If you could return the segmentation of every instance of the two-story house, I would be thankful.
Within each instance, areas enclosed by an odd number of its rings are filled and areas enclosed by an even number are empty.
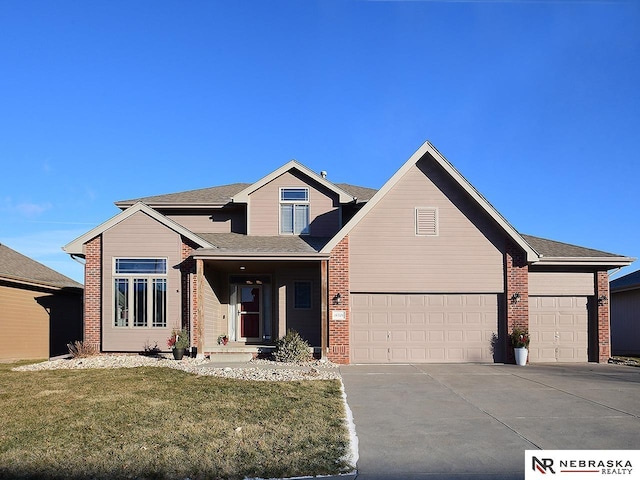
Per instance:
[[[85,258],[85,295],[84,338],[106,352],[141,351],[145,344],[163,346],[173,328],[189,328],[193,350],[203,355],[240,350],[256,353],[269,347],[290,328],[298,331],[322,356],[339,363],[396,362],[480,362],[509,360],[507,336],[515,325],[528,327],[532,335],[530,361],[605,361],[610,355],[607,269],[630,264],[631,258],[520,234],[489,203],[428,141],[418,149],[379,191],[347,184],[335,184],[293,160],[254,183],[235,184],[116,202],[122,212],[63,247],[68,254]],[[231,338],[228,346],[217,345],[220,334]]]

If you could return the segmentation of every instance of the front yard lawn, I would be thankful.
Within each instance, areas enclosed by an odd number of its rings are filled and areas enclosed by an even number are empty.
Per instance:
[[[67,370],[28,372],[12,372],[13,364],[1,364],[0,369],[0,478],[88,478],[189,479],[299,476],[314,474],[333,474],[350,469],[342,459],[348,451],[348,438],[339,381],[273,382],[253,382],[194,375],[167,368],[143,368],[100,370]]]

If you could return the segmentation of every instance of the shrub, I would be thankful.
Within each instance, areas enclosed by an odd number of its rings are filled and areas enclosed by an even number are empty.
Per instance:
[[[510,336],[512,345],[515,348],[528,348],[530,341],[529,334],[527,330],[519,327],[514,327],[514,328]]]
[[[153,347],[149,342],[146,342],[143,351],[139,353],[144,356],[154,357],[158,356],[161,352],[161,350],[158,346],[157,342],[156,341]]]
[[[307,361],[310,359],[310,355],[309,351],[310,345],[301,337],[297,331],[293,330],[288,330],[285,336],[276,341],[276,350],[274,354],[274,360],[281,362],[298,362]]]
[[[81,341],[77,341],[67,344],[69,352],[73,358],[82,358],[94,356],[98,354],[98,349],[95,345]]]

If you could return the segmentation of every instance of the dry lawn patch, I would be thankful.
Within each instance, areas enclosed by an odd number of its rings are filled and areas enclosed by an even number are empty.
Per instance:
[[[87,478],[190,479],[299,476],[314,474],[335,474],[351,468],[342,460],[348,449],[348,434],[344,422],[344,410],[339,381],[275,382],[253,382],[194,375],[172,369],[150,368],[100,370],[66,370],[31,372],[13,372],[10,365],[0,365],[0,409],[3,419],[0,435],[0,476],[4,478]]]

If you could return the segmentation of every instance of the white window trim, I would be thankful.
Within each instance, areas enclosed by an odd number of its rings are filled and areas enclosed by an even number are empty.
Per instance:
[[[280,187],[279,190],[278,217],[278,229],[279,235],[310,235],[311,225],[310,189],[309,187],[293,186],[287,187]],[[304,205],[308,206],[308,212],[309,220],[307,233],[295,234],[295,205]],[[293,218],[293,228],[291,233],[283,232],[282,229],[282,211],[281,204],[290,205],[294,205]],[[305,190],[307,199],[305,200],[283,200],[282,197],[283,190],[291,190],[289,189]]]
[[[414,216],[414,226],[415,236],[422,237],[430,237],[439,236],[439,211],[437,207],[415,207]],[[426,211],[433,212],[434,216],[434,233],[420,233],[419,226],[418,217],[420,211]]]
[[[165,309],[168,301],[169,283],[168,278],[169,264],[168,257],[162,256],[145,257],[137,256],[119,256],[112,258],[112,272],[111,289],[112,287],[111,311],[113,316],[112,327],[116,329],[134,329],[138,330],[145,329],[158,329],[167,328],[168,323],[167,314],[165,310],[165,326],[153,326],[153,279],[164,279],[166,283],[165,298]],[[164,274],[160,273],[116,273],[116,260],[123,260],[121,259],[144,260],[165,260],[166,270]],[[146,326],[136,326],[132,318],[135,291],[134,284],[135,279],[147,279],[147,303],[146,307],[147,317],[147,322]],[[127,321],[129,325],[123,326],[116,325],[116,318],[115,281],[119,279],[123,279],[127,280],[129,284],[127,301],[129,305],[130,315]]]

